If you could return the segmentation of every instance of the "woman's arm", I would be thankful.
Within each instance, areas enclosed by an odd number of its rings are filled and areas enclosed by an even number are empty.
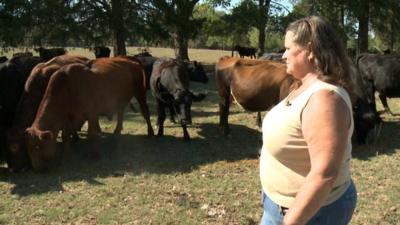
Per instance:
[[[320,90],[312,95],[302,114],[302,129],[304,137],[308,145],[311,164],[311,169],[305,180],[304,184],[298,193],[294,202],[283,219],[283,225],[304,225],[313,217],[323,204],[333,187],[334,182],[337,176],[345,153],[351,120],[351,114],[344,100],[337,94],[332,91],[326,90]]]

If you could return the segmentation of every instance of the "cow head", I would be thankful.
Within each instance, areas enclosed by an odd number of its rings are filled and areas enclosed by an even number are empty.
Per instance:
[[[182,125],[187,125],[192,123],[191,114],[192,96],[190,91],[186,89],[185,90],[179,89],[178,88],[173,96],[174,99],[173,104],[176,116],[178,117],[178,122],[179,120]]]
[[[27,147],[28,151],[27,151],[31,161],[33,169],[40,172],[46,171],[50,167],[51,163],[55,157],[56,153],[56,139],[51,131],[41,131],[31,127],[26,129],[27,137]]]
[[[194,62],[188,63],[188,67],[190,79],[192,81],[206,83],[208,82],[208,77],[202,65],[196,61],[192,61]]]
[[[22,172],[30,168],[31,167],[30,160],[28,155],[27,148],[24,141],[17,137],[21,137],[24,135],[15,135],[15,133],[9,133],[8,136],[8,143],[6,157],[7,164],[10,171],[11,172]]]

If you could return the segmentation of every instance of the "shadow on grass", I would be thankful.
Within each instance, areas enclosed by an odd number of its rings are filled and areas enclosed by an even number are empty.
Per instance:
[[[383,154],[387,155],[391,155],[400,149],[400,121],[390,121],[385,123],[384,121],[382,131],[379,137],[374,139],[373,143],[362,145],[353,145],[353,157],[363,160],[368,160],[372,157]]]
[[[201,166],[219,161],[235,161],[245,159],[256,159],[261,145],[259,132],[245,126],[231,125],[233,131],[231,135],[226,137],[220,134],[215,124],[198,124],[200,131],[198,136],[187,142],[183,141],[180,133],[176,136],[148,137],[144,135],[128,135],[114,136],[107,133],[96,143],[100,150],[101,158],[97,160],[92,160],[85,156],[91,146],[86,139],[82,139],[68,152],[63,152],[57,163],[49,172],[43,174],[31,172],[12,174],[0,169],[0,181],[16,184],[11,190],[12,194],[23,196],[51,192],[63,192],[62,182],[77,181],[83,181],[95,185],[103,185],[98,179],[112,176],[117,177],[127,174],[135,176],[146,174],[163,174],[188,173]]]

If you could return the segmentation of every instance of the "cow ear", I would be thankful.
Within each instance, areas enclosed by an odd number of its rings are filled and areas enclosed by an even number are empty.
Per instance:
[[[50,131],[42,131],[41,133],[40,131],[39,138],[41,140],[52,140],[54,136],[52,132]]]

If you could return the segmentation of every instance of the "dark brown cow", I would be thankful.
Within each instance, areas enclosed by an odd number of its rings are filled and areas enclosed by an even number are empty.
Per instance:
[[[47,62],[36,65],[32,70],[25,84],[24,90],[19,101],[16,111],[14,120],[8,136],[7,160],[8,168],[12,171],[17,172],[30,167],[30,164],[24,140],[24,135],[25,129],[29,127],[33,122],[38,108],[47,86],[49,80],[53,73],[63,66],[72,63],[86,63],[89,59],[79,56],[62,55],[54,58]],[[64,136],[63,141],[66,141],[66,133],[64,132]]]
[[[28,152],[34,169],[40,171],[46,169],[54,158],[55,152],[56,136],[61,129],[77,129],[78,122],[88,119],[88,137],[91,142],[97,137],[96,125],[99,115],[110,115],[116,112],[120,115],[119,119],[122,125],[122,115],[125,107],[133,96],[135,96],[141,107],[142,114],[146,120],[148,128],[148,135],[153,136],[153,130],[150,123],[148,107],[146,101],[145,75],[143,67],[139,64],[128,59],[116,57],[117,58],[102,58],[94,60],[86,65],[80,64],[72,64],[64,66],[60,69],[51,77],[44,96],[41,102],[35,119],[31,127],[26,130],[28,137]],[[94,145],[91,149],[92,156],[99,156]]]
[[[222,57],[216,65],[216,78],[219,96],[220,96],[219,107],[220,121],[219,125],[225,135],[229,133],[228,121],[229,109],[232,98],[241,106],[246,110],[258,112],[267,110],[276,104],[281,100],[287,96],[289,92],[289,88],[294,81],[293,77],[286,74],[286,68],[285,64],[273,61],[263,60],[255,60],[241,59],[230,57]]]

